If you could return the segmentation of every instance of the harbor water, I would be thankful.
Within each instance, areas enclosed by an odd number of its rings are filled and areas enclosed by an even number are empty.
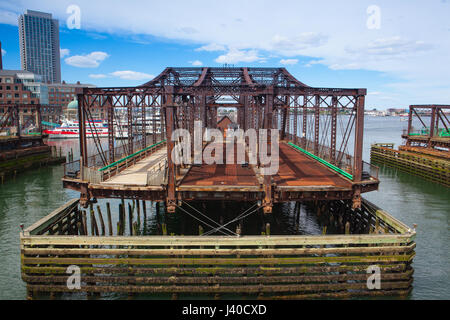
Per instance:
[[[379,173],[380,185],[379,190],[363,196],[408,225],[417,224],[416,253],[413,264],[414,272],[413,290],[410,299],[450,299],[450,238],[449,228],[450,206],[450,189],[427,181],[420,178],[382,166]],[[0,299],[26,299],[25,285],[20,276],[20,258],[19,235],[21,223],[27,227],[71,199],[80,196],[77,192],[62,188],[63,166],[52,166],[21,173],[14,179],[7,179],[0,189]],[[398,146],[401,142],[402,129],[406,127],[407,122],[400,121],[400,117],[365,117],[364,151],[363,156],[365,161],[370,162],[370,144],[378,142],[391,142]],[[63,154],[73,149],[76,159],[78,152],[78,139],[51,141],[50,144],[62,149]],[[303,211],[300,223],[301,232],[306,233],[320,232],[320,227],[316,225],[314,219],[310,219]],[[155,228],[154,221],[150,220],[146,234],[152,234]],[[290,212],[285,212],[281,217],[289,217]],[[176,225],[184,225],[179,221],[171,221]],[[283,210],[290,211],[289,206],[282,206]]]

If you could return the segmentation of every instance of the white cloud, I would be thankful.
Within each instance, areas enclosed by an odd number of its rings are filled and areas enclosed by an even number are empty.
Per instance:
[[[60,57],[62,58],[69,55],[70,54],[70,50],[68,49],[62,49],[61,47],[60,52]]]
[[[273,36],[271,40],[267,44],[265,48],[267,50],[274,51],[280,53],[284,55],[289,56],[301,55],[305,53],[305,50],[322,46],[327,43],[329,37],[327,35],[315,32],[304,32],[290,37],[277,34]]]
[[[261,62],[265,61],[265,59],[259,56],[258,52],[255,50],[239,50],[235,48],[231,48],[227,53],[223,55],[221,55],[216,59],[214,60],[218,63],[222,63],[223,64],[228,63],[232,64],[242,62],[248,62],[246,63],[255,62]]]
[[[286,65],[293,65],[297,64],[299,60],[297,59],[281,59],[280,62],[281,64]]]
[[[89,77],[94,79],[98,79],[107,78],[108,76],[104,74],[89,74]]]
[[[97,68],[103,60],[110,56],[106,52],[97,51],[86,55],[77,55],[66,58],[65,61],[68,64],[75,67],[84,68]]]
[[[205,45],[201,47],[196,49],[195,51],[206,51],[210,52],[217,51],[224,51],[226,50],[225,46],[214,43],[210,43],[212,44]]]
[[[165,2],[150,2],[142,0],[117,1],[112,7],[107,0],[77,0],[77,4],[83,9],[83,29],[90,33],[124,35],[128,38],[149,36],[195,46],[196,50],[209,52],[220,51],[219,63],[232,63],[238,61],[245,63],[259,61],[264,63],[264,57],[276,57],[276,61],[292,58],[306,57],[311,60],[306,66],[320,64],[336,70],[357,69],[381,72],[389,81],[413,85],[404,87],[389,87],[391,91],[401,92],[404,104],[415,103],[412,99],[423,100],[432,96],[436,104],[450,101],[450,65],[447,60],[450,49],[448,19],[450,12],[450,4],[438,0],[419,2],[380,0],[381,16],[381,29],[367,29],[367,2],[359,1],[352,5],[344,5],[338,1],[306,2],[282,0],[275,2],[264,2],[264,5],[255,6],[254,2],[241,0],[192,2],[183,0],[172,0],[171,4],[178,10],[168,10]],[[0,1],[0,23],[17,24],[17,15],[29,8],[35,7],[35,0]],[[70,1],[40,0],[39,5],[40,10],[53,13],[54,17],[64,22],[67,18],[66,8]],[[425,96],[420,88],[425,87],[429,90]],[[242,12],[253,12],[243,19]],[[329,86],[340,86],[338,81]],[[152,12],[152,17],[148,20],[148,12]],[[230,49],[234,47],[238,54]]]
[[[154,78],[156,76],[149,74],[140,72],[125,70],[127,71],[116,71],[109,74],[113,76],[125,80],[150,80]]]
[[[203,65],[202,61],[198,60],[194,60],[196,61],[189,61],[189,63],[193,66],[201,66]]]
[[[1,55],[4,56],[6,55],[7,51],[3,49],[1,49]]]
[[[5,24],[17,26],[18,24],[18,14],[15,13],[10,11],[5,11],[0,9],[0,24]]]

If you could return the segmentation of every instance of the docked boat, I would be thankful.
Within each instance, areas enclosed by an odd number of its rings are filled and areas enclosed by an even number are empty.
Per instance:
[[[79,138],[79,121],[64,120],[60,126],[50,129],[44,130],[43,133],[48,135],[49,139],[62,139]],[[88,138],[92,138],[94,135],[98,135],[100,137],[108,137],[108,126],[101,120],[93,120],[86,123],[86,134]]]

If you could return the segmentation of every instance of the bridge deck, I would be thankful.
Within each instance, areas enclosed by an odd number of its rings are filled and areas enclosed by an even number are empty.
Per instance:
[[[124,185],[147,186],[147,173],[155,167],[160,162],[166,158],[167,154],[166,148],[161,148],[156,152],[132,165],[118,174],[103,182],[100,184],[107,185]]]
[[[234,148],[234,161],[226,160],[227,164],[206,164],[204,161],[202,165],[192,166],[187,175],[183,179],[180,185],[181,187],[190,186],[199,186],[203,187],[214,186],[259,186],[259,182],[253,169],[249,166],[243,166],[237,163],[237,146],[235,143]],[[225,143],[223,146],[223,159],[227,159],[226,148]],[[248,163],[248,156],[246,153],[246,160]],[[214,156],[214,152],[212,152],[212,156]]]
[[[344,199],[351,199],[354,193],[353,182],[310,157],[295,149],[284,142],[280,142],[279,172],[272,176],[272,189],[277,202],[294,201]],[[177,175],[176,192],[181,192],[176,196],[185,199],[204,199],[215,200],[224,198],[232,200],[247,201],[260,199],[265,192],[264,177],[260,173],[258,168],[252,165],[243,165],[237,162],[237,148],[235,145],[234,154],[234,162],[226,164],[209,164],[193,165],[186,169],[182,169]],[[88,188],[91,195],[98,197],[119,197],[132,195],[137,198],[160,201],[166,198],[166,190],[163,185],[167,183],[160,164],[165,163],[167,150],[165,146],[139,161],[110,178],[105,174],[103,182],[96,183],[65,177],[63,181],[65,187],[78,191]],[[378,189],[378,179],[365,180],[361,189],[362,193]],[[226,155],[226,146],[223,150]],[[245,161],[248,162],[248,154]]]
[[[304,154],[303,154],[284,143],[280,143],[280,161],[278,174],[273,177],[274,182],[279,186],[316,186],[336,188],[351,188],[352,184],[351,182],[340,175],[330,170],[320,163]]]

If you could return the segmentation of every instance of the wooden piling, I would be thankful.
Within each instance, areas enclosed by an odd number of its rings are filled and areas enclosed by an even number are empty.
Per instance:
[[[83,229],[84,235],[88,235],[88,231],[87,222],[86,212],[85,211],[81,211],[82,213],[82,219]]]
[[[142,205],[143,211],[144,221],[146,221],[147,217],[146,203],[145,200],[142,200]]]
[[[105,225],[101,210],[100,206],[97,205],[97,210],[99,217],[101,228],[101,232],[102,236],[105,236],[106,232],[105,229]]]
[[[138,222],[136,221],[134,222],[133,223],[133,231],[132,235],[135,236],[139,234],[139,229]]]
[[[106,203],[107,211],[107,215],[109,231],[109,235],[112,236],[113,236],[112,220],[111,215],[110,203],[108,202]]]
[[[131,205],[132,204],[128,204],[129,208],[128,206],[129,212],[129,227],[130,237],[133,233],[133,209]]]
[[[141,221],[140,214],[141,214],[140,209],[140,201],[138,200],[136,200],[137,216],[137,222],[139,226],[141,225]]]
[[[350,234],[350,221],[347,221],[345,224],[345,234],[348,234],[346,235]]]
[[[122,203],[120,203],[119,206],[119,218],[120,232],[118,232],[118,235],[123,235],[124,233],[125,220],[124,217],[124,207]]]
[[[94,205],[90,204],[90,209],[91,227],[91,232],[92,236],[98,236],[99,234],[98,226],[96,220],[94,212],[93,206]]]

